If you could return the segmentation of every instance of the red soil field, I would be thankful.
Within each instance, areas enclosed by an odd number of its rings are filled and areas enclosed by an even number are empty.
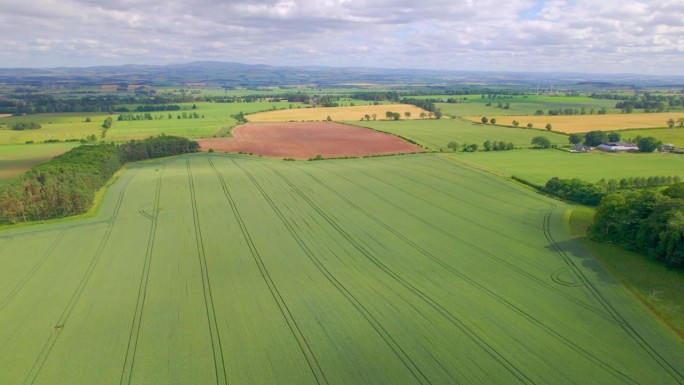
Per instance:
[[[405,153],[423,151],[422,149],[397,137],[367,129],[331,122],[283,122],[281,123],[249,123],[235,127],[232,131],[233,138],[225,138],[197,139],[204,152],[210,149],[221,152],[237,152],[250,153],[272,157],[303,159],[311,158],[320,155],[324,157],[356,157],[370,155]]]

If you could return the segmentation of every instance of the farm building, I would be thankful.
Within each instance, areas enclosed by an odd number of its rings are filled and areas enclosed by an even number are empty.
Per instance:
[[[637,145],[633,143],[621,142],[610,142],[605,144],[600,144],[597,148],[604,151],[614,152],[623,151],[638,151],[639,149]]]
[[[594,148],[590,146],[580,145],[582,144],[577,144],[572,147],[571,152],[586,152],[593,151]]]

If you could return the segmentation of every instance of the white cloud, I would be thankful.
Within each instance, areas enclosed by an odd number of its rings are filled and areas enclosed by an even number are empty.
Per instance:
[[[681,0],[606,0],[599,2],[587,0],[512,0],[504,2],[496,0],[338,0],[200,0],[192,2],[152,0],[36,0],[3,5],[0,21],[0,41],[5,49],[0,52],[2,66],[33,66],[144,63],[162,63],[206,59],[282,65],[323,64],[327,65],[527,71],[547,71],[632,72],[684,74],[684,26],[681,20],[684,4]],[[73,51],[82,53],[75,58]]]

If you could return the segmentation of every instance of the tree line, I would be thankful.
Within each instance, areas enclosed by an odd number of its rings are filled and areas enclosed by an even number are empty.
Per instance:
[[[82,145],[31,169],[15,180],[0,186],[0,222],[7,223],[25,222],[63,217],[85,213],[92,204],[95,193],[127,162],[194,152],[199,151],[199,144],[184,137],[162,136],[138,141],[134,140],[120,145],[110,144]]]
[[[542,191],[550,195],[566,200],[590,206],[597,206],[605,196],[611,193],[623,190],[643,189],[650,187],[658,187],[671,185],[681,183],[680,176],[653,176],[651,177],[638,177],[606,180],[604,179],[596,183],[587,182],[576,178],[570,179],[563,179],[556,177],[549,179],[544,187],[538,188]]]
[[[641,252],[654,259],[675,267],[684,267],[684,183],[678,183],[661,191],[653,190],[623,191],[615,192],[605,196],[596,210],[596,214],[592,223],[588,229],[588,236],[592,239],[599,241],[607,241],[619,244],[629,249]]]

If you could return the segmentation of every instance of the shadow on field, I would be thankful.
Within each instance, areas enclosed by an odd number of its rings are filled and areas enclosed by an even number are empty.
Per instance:
[[[580,243],[581,238],[563,241],[550,244],[546,246],[548,250],[556,255],[566,263],[576,265],[585,275],[589,271],[595,273],[587,277],[595,281],[597,277],[603,283],[616,285],[620,283],[613,277],[590,256],[583,248]]]

